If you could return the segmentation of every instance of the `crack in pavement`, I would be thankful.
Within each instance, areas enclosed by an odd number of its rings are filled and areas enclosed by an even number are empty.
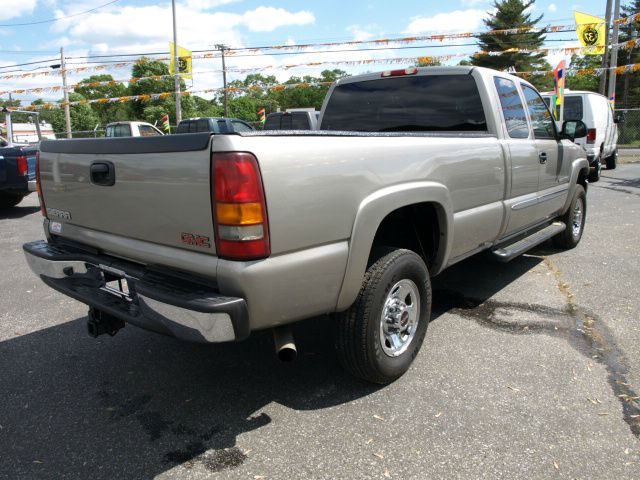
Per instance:
[[[544,263],[554,275],[558,289],[567,301],[566,308],[555,308],[537,304],[483,300],[466,297],[458,292],[447,290],[439,290],[433,293],[438,302],[434,306],[434,310],[446,311],[475,321],[481,325],[512,334],[525,334],[540,333],[564,339],[577,351],[586,357],[604,366],[607,372],[607,379],[614,395],[622,406],[623,418],[636,438],[640,439],[640,397],[627,380],[630,367],[624,353],[618,345],[612,332],[598,316],[577,305],[569,284],[565,282],[559,269],[549,258],[545,257]],[[536,319],[523,321],[516,312],[536,313]]]

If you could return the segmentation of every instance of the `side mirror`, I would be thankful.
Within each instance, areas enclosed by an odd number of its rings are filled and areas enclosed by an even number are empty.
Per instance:
[[[570,140],[573,142],[577,138],[587,137],[587,126],[583,121],[579,120],[569,120],[562,123],[561,138],[565,138]]]

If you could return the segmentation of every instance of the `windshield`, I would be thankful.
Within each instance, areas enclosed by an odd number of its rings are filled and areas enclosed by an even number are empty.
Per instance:
[[[387,78],[343,84],[335,87],[326,107],[321,126],[321,130],[337,130],[375,132],[471,131],[487,132],[486,121],[478,89],[474,78],[469,75],[425,75],[419,76]]]

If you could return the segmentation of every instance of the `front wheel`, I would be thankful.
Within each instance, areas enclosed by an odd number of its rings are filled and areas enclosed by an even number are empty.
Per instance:
[[[618,150],[616,149],[612,155],[606,158],[606,166],[608,170],[611,170],[616,169],[617,164]]]
[[[595,161],[594,164],[594,170],[589,172],[588,178],[589,182],[594,183],[600,180],[601,174],[602,164],[599,156]]]
[[[554,244],[558,247],[565,249],[570,249],[575,247],[579,243],[583,233],[585,224],[587,207],[585,190],[583,186],[578,184],[575,189],[571,203],[567,211],[559,219],[566,224],[566,229],[553,238]]]
[[[348,310],[336,316],[336,345],[337,355],[344,368],[355,376],[373,383],[384,384],[390,383],[406,372],[419,351],[424,339],[430,317],[431,305],[431,286],[427,268],[420,256],[409,250],[395,249],[380,258],[368,268],[356,301]]]

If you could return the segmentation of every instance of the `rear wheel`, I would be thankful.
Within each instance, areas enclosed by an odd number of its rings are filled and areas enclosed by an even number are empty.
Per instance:
[[[585,191],[582,185],[577,184],[569,209],[559,218],[566,224],[566,229],[553,238],[554,244],[558,247],[565,249],[570,249],[575,247],[579,243],[584,230],[586,218],[586,211],[587,207]]]
[[[618,150],[616,149],[613,154],[605,159],[607,169],[610,170],[616,169],[617,164]]]
[[[354,304],[346,311],[337,316],[336,341],[337,356],[345,369],[355,376],[370,382],[384,384],[392,382],[407,371],[422,345],[429,321],[431,308],[431,286],[427,268],[422,259],[411,250],[397,249],[391,251],[374,262],[366,272],[360,292]]]
[[[0,195],[0,208],[8,208],[13,207],[17,205],[21,202],[24,197],[25,196],[19,195]]]

